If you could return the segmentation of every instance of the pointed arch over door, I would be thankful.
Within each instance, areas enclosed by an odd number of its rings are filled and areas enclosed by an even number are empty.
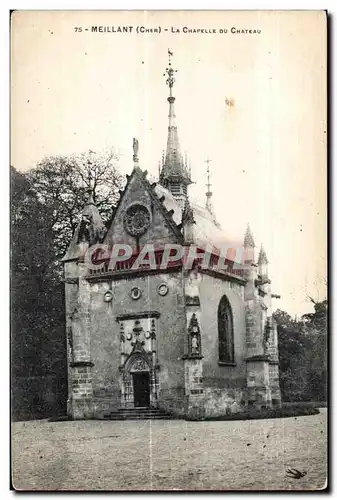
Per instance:
[[[233,318],[232,309],[228,299],[225,294],[221,299],[219,303],[218,310],[218,336],[219,358],[220,362],[230,363],[234,363],[234,339]]]

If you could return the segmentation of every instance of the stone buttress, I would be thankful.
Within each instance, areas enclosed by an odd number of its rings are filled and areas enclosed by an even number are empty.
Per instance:
[[[186,323],[187,331],[185,335],[184,369],[185,373],[186,416],[192,418],[204,418],[204,398],[203,375],[202,337],[200,328],[201,320],[200,316],[201,314],[200,306],[199,287],[200,275],[196,267],[190,271],[185,271],[185,293]]]
[[[272,302],[271,283],[268,277],[268,260],[263,246],[261,246],[258,259],[258,276],[257,283],[263,311],[262,325],[264,329],[264,339],[265,353],[269,360],[269,381],[271,393],[271,399],[273,407],[277,407],[281,406],[281,393],[279,383],[279,361],[278,350],[277,325],[273,317],[272,310]]]
[[[246,394],[248,406],[253,406],[257,408],[267,407],[271,407],[271,394],[269,376],[269,360],[265,348],[265,341],[263,323],[263,308],[260,301],[256,283],[258,275],[258,268],[254,261],[254,250],[255,244],[249,226],[248,226],[244,241],[246,276],[247,281],[244,291],[246,326],[246,354],[247,392]]]
[[[104,233],[104,225],[90,193],[83,211],[80,222],[75,230],[73,237],[66,254],[63,259],[64,265],[64,270],[66,313],[67,348],[68,366],[68,391],[67,412],[69,416],[75,419],[92,418],[93,414],[92,362],[90,349],[91,335],[91,295],[90,284],[87,279],[88,269],[85,260],[85,254],[89,247],[99,241]]]

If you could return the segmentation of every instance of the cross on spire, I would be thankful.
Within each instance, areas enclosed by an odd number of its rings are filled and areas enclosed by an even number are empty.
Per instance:
[[[205,163],[207,164],[207,181],[206,188],[207,186],[206,199],[206,208],[211,215],[212,215],[213,221],[217,226],[219,226],[218,222],[217,222],[212,202],[211,198],[212,198],[211,184],[210,179],[210,164],[212,160],[211,161],[208,157],[206,161],[205,159]]]
[[[173,52],[168,49],[168,67],[167,67],[163,76],[165,76],[167,75],[166,83],[169,87],[170,91],[170,97],[172,97],[172,89],[175,82],[174,73],[176,73],[178,71],[172,68],[171,57],[173,56]]]
[[[205,163],[207,163],[207,185],[206,183],[207,190],[206,195],[209,199],[212,196],[210,180],[210,171],[209,164],[212,160],[211,161],[208,157],[206,161],[205,159]]]

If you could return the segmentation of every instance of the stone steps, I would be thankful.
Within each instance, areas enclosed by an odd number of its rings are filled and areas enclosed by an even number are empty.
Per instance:
[[[132,408],[128,409],[119,409],[118,411],[114,411],[104,414],[104,419],[109,420],[145,420],[170,419],[174,418],[174,417],[166,413],[162,410],[154,408]]]

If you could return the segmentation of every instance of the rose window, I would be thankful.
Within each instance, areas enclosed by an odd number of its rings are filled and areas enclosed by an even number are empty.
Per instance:
[[[150,214],[148,210],[145,206],[139,205],[132,205],[127,211],[124,218],[124,222],[125,228],[129,234],[133,236],[137,236],[141,235],[145,233],[150,224]]]

